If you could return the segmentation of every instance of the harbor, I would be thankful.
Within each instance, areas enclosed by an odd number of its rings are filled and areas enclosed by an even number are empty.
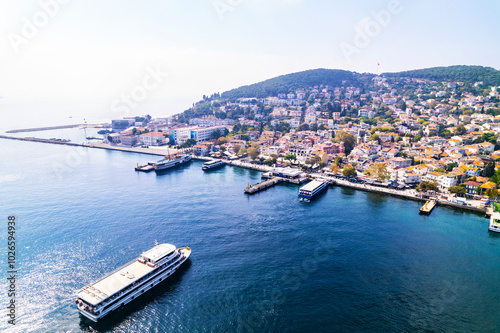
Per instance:
[[[53,170],[55,161],[64,161],[68,153],[64,146],[50,146],[20,141],[2,142],[9,160],[22,160],[27,163],[7,163],[4,173],[15,178],[2,184],[6,206],[22,212],[24,242],[38,245],[24,248],[23,261],[34,264],[25,266],[24,275],[33,277],[22,298],[27,314],[19,324],[21,331],[44,330],[47,324],[59,318],[53,325],[60,331],[77,331],[94,324],[81,323],[75,307],[74,292],[124,264],[151,246],[155,239],[181,246],[189,245],[194,252],[190,262],[171,281],[139,299],[116,316],[111,317],[111,329],[104,318],[102,331],[138,331],[158,327],[165,332],[182,326],[184,331],[200,331],[200,322],[210,322],[217,311],[221,330],[231,331],[232,327],[227,320],[237,323],[244,316],[257,316],[256,306],[269,304],[269,294],[283,291],[290,300],[275,308],[284,313],[271,327],[264,323],[254,330],[280,331],[297,316],[303,315],[303,309],[330,319],[331,308],[341,309],[338,314],[348,318],[352,313],[345,309],[346,300],[353,308],[376,307],[386,301],[388,293],[395,293],[393,285],[403,285],[410,279],[416,296],[410,300],[414,306],[401,301],[387,302],[383,315],[397,314],[402,328],[409,312],[420,306],[419,318],[428,318],[427,306],[435,300],[436,289],[429,280],[452,281],[458,292],[474,287],[482,294],[494,292],[487,304],[476,310],[481,313],[487,307],[495,307],[499,304],[494,277],[483,272],[493,272],[500,256],[497,233],[487,231],[488,223],[483,214],[473,214],[466,210],[451,210],[438,205],[429,218],[418,215],[418,210],[424,202],[397,199],[388,195],[357,191],[346,186],[334,185],[310,203],[300,203],[297,198],[300,186],[283,183],[252,195],[242,193],[245,187],[262,181],[262,172],[227,166],[211,173],[202,173],[200,160],[185,168],[175,170],[162,177],[133,171],[138,160],[141,165],[161,158],[97,149],[80,163],[75,163],[60,179]],[[45,276],[55,276],[69,292],[62,295],[43,292],[54,287],[54,282]],[[302,263],[310,264],[317,249],[317,271],[303,271]],[[69,262],[65,267],[54,262],[54,247],[57,243],[57,252]],[[36,175],[47,181],[39,182],[29,177],[33,163],[37,164]],[[356,286],[363,300],[351,297],[352,291],[345,283]],[[464,301],[480,304],[481,296],[473,294]],[[436,262],[448,261],[453,254],[453,266],[435,266]],[[212,287],[223,282],[226,291],[223,295]],[[238,313],[227,312],[227,304],[237,304]],[[272,265],[261,265],[262,260],[274,254]],[[318,287],[325,291],[312,301],[310,297]],[[292,272],[290,284],[282,280],[286,272]],[[148,316],[168,309],[169,316]],[[446,309],[443,315],[453,315],[455,309]],[[366,332],[373,328],[371,320],[366,322]],[[367,260],[360,265],[360,255],[367,255]],[[42,234],[46,245],[36,243]],[[408,261],[414,265],[414,271],[408,272]],[[79,237],[82,244],[77,246],[74,240]],[[44,298],[42,303],[27,301]],[[54,198],[65,198],[54,205]],[[301,288],[296,289],[296,281],[301,281]],[[479,331],[482,327],[466,326]],[[317,303],[326,304],[318,310]],[[273,167],[259,166],[268,170]]]
[[[367,184],[352,183],[347,180],[333,178],[320,173],[313,173],[307,174],[303,173],[297,169],[292,169],[294,174],[281,175],[284,181],[293,184],[299,185],[309,180],[320,178],[327,180],[330,184],[370,192],[389,195],[402,198],[417,201],[424,202],[428,199],[413,190],[400,190],[375,186]],[[101,142],[81,143],[67,142],[58,140],[28,137],[17,137],[0,135],[0,139],[24,141],[81,147],[129,152],[141,154],[164,156],[175,150],[167,147],[151,147],[147,148],[141,147],[130,147],[107,144]],[[270,166],[247,163],[237,160],[224,160],[225,164],[242,168],[263,172],[262,178],[271,178],[275,176],[280,176],[279,170],[284,170],[279,168],[276,174],[276,169]],[[433,198],[438,205],[453,207],[472,211],[483,214],[487,214],[487,207],[475,201],[471,200],[465,204],[457,203],[443,197]],[[210,157],[193,156],[192,159],[203,161],[213,161],[214,159]]]

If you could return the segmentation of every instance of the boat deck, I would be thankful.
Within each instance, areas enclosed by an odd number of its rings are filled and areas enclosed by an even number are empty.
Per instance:
[[[128,285],[136,281],[152,271],[154,268],[150,267],[146,264],[140,263],[139,261],[135,260],[95,283],[88,286],[78,293],[78,296],[89,303],[95,305],[110,296],[114,294]]]
[[[316,188],[320,187],[323,183],[323,181],[321,181],[313,180],[301,188],[299,189],[302,191],[304,191],[313,192]]]

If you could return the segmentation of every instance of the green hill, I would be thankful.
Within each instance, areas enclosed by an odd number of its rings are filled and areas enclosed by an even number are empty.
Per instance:
[[[386,77],[398,78],[399,77],[406,77],[432,80],[439,81],[456,81],[468,83],[475,83],[473,82],[483,81],[485,86],[494,85],[500,85],[500,71],[490,67],[476,66],[465,66],[461,65],[459,66],[438,67],[391,73],[383,73],[382,75]]]
[[[342,86],[342,82],[345,81],[347,85],[357,86],[360,82],[360,78],[364,76],[370,78],[374,76],[373,74],[361,74],[344,70],[324,69],[314,69],[280,76],[257,83],[237,88],[223,93],[220,97],[229,99],[258,97],[263,98],[271,96],[276,96],[281,93],[294,93],[296,89],[305,88],[323,85],[338,86]]]

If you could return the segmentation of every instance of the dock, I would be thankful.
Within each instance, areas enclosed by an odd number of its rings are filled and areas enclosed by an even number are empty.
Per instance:
[[[153,171],[154,169],[154,168],[153,164],[148,164],[140,166],[137,163],[137,166],[135,168],[136,171],[147,172]]]
[[[270,179],[256,184],[251,186],[250,185],[246,188],[244,190],[245,193],[249,194],[253,194],[265,189],[266,189],[279,183],[283,181],[284,180],[280,177],[275,177]]]
[[[432,212],[433,208],[437,205],[437,201],[433,200],[429,200],[431,201],[426,201],[426,202],[420,209],[420,213],[423,214],[428,215]]]

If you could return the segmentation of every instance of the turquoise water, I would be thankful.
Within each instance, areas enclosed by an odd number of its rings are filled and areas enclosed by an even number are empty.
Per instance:
[[[252,196],[243,195],[245,185],[260,181],[260,173],[228,166],[206,173],[201,170],[201,162],[195,162],[161,175],[136,173],[133,169],[136,164],[159,159],[153,156],[34,143],[0,140],[0,202],[3,222],[11,214],[16,214],[20,225],[18,245],[20,272],[18,278],[18,321],[15,330],[6,325],[6,308],[2,306],[0,328],[15,332],[96,332],[230,332],[308,331],[331,332],[457,332],[498,332],[500,324],[500,238],[487,230],[488,220],[481,215],[438,206],[428,218],[417,214],[420,203],[332,186],[311,203],[298,202],[298,186],[281,184]],[[139,302],[98,325],[80,318],[74,305],[76,291],[93,280],[136,257],[153,246],[155,240],[192,247],[191,263],[173,279]],[[68,139],[81,140],[78,130],[67,130]],[[5,221],[1,228],[0,244],[6,244],[6,225]],[[6,299],[6,288],[0,287],[1,299]],[[2,256],[0,263],[3,272],[7,260]]]

